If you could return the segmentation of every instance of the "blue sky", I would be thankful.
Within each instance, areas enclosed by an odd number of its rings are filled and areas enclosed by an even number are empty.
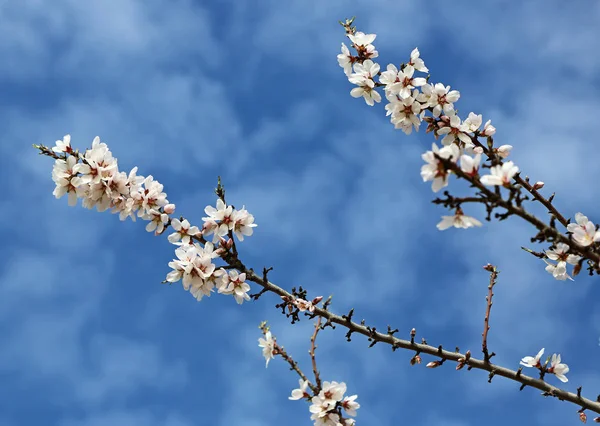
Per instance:
[[[140,173],[158,178],[179,213],[199,225],[205,205],[213,204],[216,175],[222,175],[230,203],[246,206],[259,223],[254,235],[240,246],[242,258],[257,269],[274,265],[270,278],[285,288],[302,285],[313,295],[334,295],[332,310],[343,314],[353,307],[358,317],[381,329],[390,324],[408,334],[412,326],[431,343],[479,353],[487,278],[481,267],[490,261],[501,269],[492,315],[489,343],[500,364],[516,368],[521,357],[538,351],[559,352],[571,368],[567,390],[582,385],[587,397],[599,394],[600,290],[597,279],[581,275],[573,282],[558,282],[544,271],[543,263],[521,251],[532,231],[517,220],[487,224],[481,229],[437,231],[435,225],[446,211],[431,204],[430,185],[420,181],[421,153],[431,146],[430,134],[405,135],[386,121],[382,105],[371,108],[348,95],[351,88],[335,59],[344,35],[336,21],[356,14],[359,30],[376,33],[381,65],[403,62],[417,45],[434,80],[460,90],[459,111],[480,113],[498,128],[496,142],[514,145],[513,160],[534,180],[546,181],[546,193],[557,191],[556,204],[569,217],[581,210],[597,223],[600,219],[595,193],[599,177],[593,116],[600,104],[599,3],[546,1],[430,2],[307,0],[237,2],[231,1],[101,0],[0,1],[0,110],[3,134],[0,174],[3,184],[0,275],[0,425],[140,425],[149,426],[311,424],[307,404],[286,399],[298,380],[279,359],[266,368],[257,343],[259,322],[268,319],[281,344],[308,370],[309,321],[291,326],[272,306],[279,301],[272,295],[239,307],[232,298],[215,295],[198,303],[178,285],[162,286],[175,246],[144,231],[142,222],[120,222],[117,216],[72,207],[52,196],[51,159],[38,157],[31,143],[49,144],[70,132],[74,146],[84,150],[98,134],[109,146],[124,171],[138,165]],[[356,424],[432,424],[450,426],[514,423],[551,426],[578,423],[576,407],[539,397],[538,392],[499,378],[488,384],[485,373],[409,367],[410,354],[379,346],[369,349],[364,338],[346,342],[341,329],[322,332],[317,356],[324,380],[345,381],[361,404]]]

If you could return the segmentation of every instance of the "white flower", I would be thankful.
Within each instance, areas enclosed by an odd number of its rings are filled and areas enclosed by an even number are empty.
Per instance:
[[[304,381],[306,380],[299,379],[299,388],[292,390],[291,396],[287,399],[294,400],[298,400],[311,396],[307,393],[307,389],[309,384],[308,380]]]
[[[243,207],[242,209],[234,211],[232,216],[233,228],[234,233],[240,241],[244,241],[244,236],[251,236],[253,233],[253,228],[257,226],[254,222],[254,216],[251,214]]]
[[[270,360],[274,358],[275,342],[274,338],[272,336],[270,331],[268,331],[264,334],[265,338],[258,338],[259,346],[263,348],[262,353],[266,360],[266,368]]]
[[[560,280],[564,280],[568,279],[573,281],[572,277],[568,275],[565,262],[558,262],[556,265],[551,263],[544,259],[544,262],[548,265],[544,268],[548,273],[552,274],[555,279]]]
[[[251,297],[247,294],[250,289],[249,284],[245,282],[246,277],[246,273],[239,274],[236,270],[229,270],[229,283],[218,289],[219,293],[227,295],[233,295],[235,299],[238,304],[242,304],[244,300],[249,301]]]
[[[569,368],[567,364],[561,363],[561,358],[560,354],[553,354],[551,360],[551,365],[548,371],[554,374],[558,379],[564,383],[568,382],[568,378],[565,375],[569,372]]]
[[[423,78],[414,78],[413,75],[415,70],[413,66],[407,65],[402,71],[398,71],[393,64],[388,65],[386,73],[390,74],[386,76],[385,81],[380,79],[382,83],[386,84],[386,89],[392,94],[397,95],[403,98],[407,97],[411,95],[411,90],[417,87],[424,86],[427,81]]]
[[[596,231],[596,228],[593,222],[589,221],[587,217],[581,213],[575,214],[576,224],[571,223],[567,225],[567,230],[572,233],[572,237],[574,241],[583,246],[588,246],[595,242],[600,241],[600,231]]]
[[[485,185],[495,185],[506,186],[510,185],[510,181],[519,170],[519,169],[511,160],[501,165],[497,165],[491,168],[490,171],[491,174],[483,176],[480,179],[481,183]]]
[[[400,81],[399,74],[400,72],[396,66],[392,64],[388,64],[385,71],[383,71],[379,77],[380,83],[386,85],[385,90],[390,92],[391,86]]]
[[[442,221],[436,225],[439,230],[445,230],[451,227],[460,228],[466,229],[472,227],[478,227],[482,226],[482,223],[476,219],[472,217],[464,215],[460,209],[457,209],[455,216],[442,216]]]
[[[313,420],[327,416],[327,414],[330,410],[335,407],[335,403],[333,407],[332,407],[328,400],[327,401],[319,396],[314,396],[311,400],[312,403],[308,410],[312,413],[311,418]]]
[[[199,248],[195,245],[184,245],[175,250],[176,259],[168,263],[168,266],[174,269],[166,276],[166,281],[173,283],[178,281],[183,278],[183,274],[188,272],[193,268],[192,262],[198,256]]]
[[[143,217],[148,214],[150,210],[154,209],[156,210],[168,204],[168,200],[166,198],[166,193],[163,192],[163,185],[154,180],[153,176],[149,175],[143,179],[141,190],[132,194],[132,197],[136,200],[136,204],[140,207],[137,213],[138,217]]]
[[[438,135],[445,135],[441,142],[445,145],[449,145],[457,139],[461,142],[468,146],[474,145],[473,143],[468,135],[464,133],[465,127],[461,122],[460,118],[452,111],[449,116],[450,121],[448,125],[438,130]]]
[[[413,66],[415,70],[426,73],[430,70],[425,66],[424,62],[420,57],[420,53],[417,47],[411,52],[411,58],[409,64]]]
[[[350,95],[356,98],[363,97],[368,105],[373,106],[375,102],[381,102],[381,96],[375,89],[375,83],[372,78],[379,72],[380,66],[369,59],[364,61],[362,64],[358,63],[354,64],[354,73],[349,78],[350,82],[359,86],[351,90]]]
[[[534,367],[538,368],[541,367],[540,359],[543,354],[545,349],[543,347],[537,354],[535,357],[527,356],[523,358],[520,362],[520,364],[526,367]]]
[[[343,382],[339,383],[335,381],[327,382],[329,381],[324,381],[319,396],[323,400],[323,404],[329,404],[331,409],[332,408],[336,407],[336,403],[342,400],[346,391],[346,384]]]
[[[376,39],[376,34],[366,34],[362,32],[358,31],[354,35],[350,34],[348,34],[348,38],[357,46],[366,46],[373,43],[372,42]]]
[[[573,265],[577,264],[581,258],[580,256],[566,253],[571,249],[567,244],[563,243],[557,243],[555,248],[547,250],[545,252],[548,258],[555,261],[561,261],[566,262]]]
[[[56,142],[56,146],[51,149],[55,152],[63,153],[68,153],[72,152],[72,151],[70,144],[71,136],[68,134],[63,137],[63,140],[57,140]]]
[[[381,96],[374,88],[374,84],[373,80],[366,78],[354,84],[356,84],[360,86],[352,89],[350,93],[352,97],[357,98],[363,97],[368,106],[373,106],[377,101],[377,103],[381,102]]]
[[[171,219],[171,225],[176,232],[173,233],[168,236],[168,242],[175,243],[181,240],[183,244],[189,244],[191,236],[194,236],[200,233],[200,231],[197,226],[190,226],[189,220],[185,219],[182,222],[178,219]]]
[[[464,128],[465,126],[464,130],[468,132],[473,132],[478,131],[482,123],[482,116],[481,114],[477,115],[472,112],[470,112],[468,118],[463,122]]]
[[[56,186],[52,194],[58,199],[62,197],[63,195],[68,194],[68,206],[74,206],[77,202],[78,197],[82,197],[85,196],[86,188],[76,185],[76,176],[77,158],[73,156],[68,156],[66,160],[59,159],[55,160],[52,172],[52,178]]]
[[[341,49],[341,53],[337,55],[338,65],[343,68],[344,72],[348,78],[352,74],[352,70],[353,58],[347,46],[342,42]]]
[[[512,149],[512,145],[511,145],[506,144],[494,149],[494,153],[495,152],[503,159],[508,157],[509,156]]]
[[[412,96],[400,99],[395,95],[388,93],[386,94],[386,98],[391,102],[384,107],[387,111],[386,115],[391,115],[390,121],[394,124],[396,129],[400,128],[407,134],[411,134],[413,127],[418,131],[421,121],[418,115],[422,109],[422,105],[417,101],[418,91],[414,90]]]
[[[233,207],[225,204],[221,198],[217,199],[216,208],[208,205],[205,209],[205,212],[209,217],[203,217],[203,221],[208,222],[203,228],[203,235],[209,235],[214,232],[213,243],[217,242],[220,237],[227,235],[228,231],[233,229],[234,223],[232,216],[233,216]]]
[[[378,57],[378,53],[372,43],[375,40],[376,36],[375,34],[365,34],[362,32],[356,32],[354,35],[350,34],[347,35],[350,40],[352,41],[354,46],[363,58],[374,58]]]
[[[334,412],[329,412],[331,413],[326,413],[322,418],[314,414],[311,417],[312,420],[315,420],[314,426],[342,426],[340,419],[338,414]]]
[[[432,151],[428,151],[422,155],[422,159],[428,164],[423,165],[421,169],[421,175],[424,182],[432,180],[432,191],[437,192],[442,188],[448,185],[448,181],[449,171],[446,170],[442,162],[436,158],[434,154],[436,154],[440,157],[446,159],[452,158],[451,159],[456,162],[459,156],[459,149],[455,144],[449,145],[439,149],[435,143],[432,144]]]
[[[481,136],[491,136],[495,134],[496,130],[496,128],[495,127],[491,125],[491,120],[489,120],[485,123],[483,131],[481,132]]]
[[[148,214],[148,220],[151,220],[146,226],[146,231],[149,232],[155,231],[155,236],[163,232],[165,224],[168,222],[168,215],[157,210],[151,209]]]
[[[450,91],[450,86],[445,86],[439,82],[434,85],[428,84],[422,86],[422,92],[429,101],[428,103],[430,107],[434,107],[432,113],[434,117],[439,117],[443,111],[447,115],[454,113],[454,107],[453,103],[457,101],[460,97],[460,93],[455,90]]]
[[[468,175],[473,176],[477,175],[481,159],[481,154],[478,153],[473,157],[466,155],[461,155],[460,160],[460,166],[462,171]]]
[[[77,172],[82,174],[82,176],[78,176],[76,185],[84,184],[88,184],[92,185],[101,183],[103,179],[109,179],[113,174],[118,173],[117,162],[113,157],[112,154],[105,143],[101,142],[97,135],[93,140],[91,149],[86,150],[84,157],[86,163],[80,163],[77,168]]]
[[[360,404],[355,401],[357,397],[357,395],[351,395],[353,396],[348,396],[343,399],[341,403],[342,407],[346,412],[348,415],[352,416],[356,416],[356,411],[359,407],[360,409]]]

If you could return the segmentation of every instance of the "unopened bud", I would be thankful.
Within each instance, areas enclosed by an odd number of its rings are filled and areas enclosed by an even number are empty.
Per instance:
[[[425,366],[428,368],[436,368],[440,366],[442,364],[441,361],[431,361]]]
[[[595,417],[593,420],[594,422],[599,423],[600,423],[600,417]]]
[[[164,206],[163,209],[165,213],[170,215],[174,213],[176,207],[175,204],[168,204]]]
[[[581,422],[586,423],[587,421],[587,414],[586,416],[585,412],[580,412],[579,415]]]
[[[544,182],[540,181],[536,182],[533,186],[533,189],[537,190],[543,188],[544,186]]]
[[[577,276],[580,272],[582,268],[582,263],[580,262],[576,264],[573,269],[573,276]]]
[[[456,370],[460,370],[464,367],[465,363],[459,360],[459,362],[456,367]]]
[[[473,151],[477,154],[483,154],[484,151],[482,147],[480,146],[478,146],[473,149]]]
[[[422,360],[420,356],[421,355],[415,355],[415,356],[411,358],[410,363],[411,365],[420,364],[421,364]]]
[[[484,126],[484,128],[481,134],[482,136],[486,136],[488,137],[493,136],[496,132],[496,128],[489,123],[491,123],[491,119],[490,121],[486,122]]]
[[[317,305],[323,298],[323,296],[318,296],[313,299],[311,303],[314,305]]]
[[[513,147],[510,145],[502,145],[496,149],[497,154],[502,158],[505,158],[509,156],[510,152]]]

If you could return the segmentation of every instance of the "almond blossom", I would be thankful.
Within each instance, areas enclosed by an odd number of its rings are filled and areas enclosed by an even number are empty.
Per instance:
[[[287,399],[294,400],[299,400],[303,398],[307,398],[311,396],[309,395],[307,391],[309,383],[308,380],[299,379],[299,388],[292,390],[291,396]]]
[[[597,231],[595,226],[593,222],[589,221],[587,217],[581,213],[577,213],[575,216],[576,224],[571,223],[567,225],[567,229],[572,235],[573,240],[582,246],[586,247],[596,242],[600,241],[600,231]]]
[[[448,115],[454,112],[454,104],[460,97],[460,93],[456,90],[450,90],[450,86],[445,86],[439,82],[434,85],[428,84],[422,86],[422,91],[429,101],[428,100],[428,105],[433,108],[432,115],[437,118],[443,112]]]
[[[268,367],[269,361],[274,358],[275,346],[275,340],[272,336],[271,331],[266,331],[263,338],[258,339],[259,343],[259,347],[262,347],[263,349],[262,353],[266,360],[266,367]]]
[[[349,78],[350,82],[359,86],[351,90],[350,95],[356,98],[363,97],[368,105],[373,106],[375,102],[381,102],[381,96],[375,89],[375,83],[373,79],[378,73],[380,68],[379,64],[375,63],[370,59],[364,61],[362,64],[358,63],[354,64],[354,73]]]
[[[218,292],[227,295],[232,295],[238,304],[242,304],[244,301],[248,301],[251,299],[247,292],[250,290],[250,286],[245,282],[246,278],[246,274],[241,272],[241,274],[234,270],[230,270],[228,275],[229,280],[227,284],[224,284],[220,289],[219,287]]]
[[[462,124],[460,118],[452,112],[449,116],[449,124],[439,129],[438,132],[439,135],[445,135],[441,142],[444,145],[448,145],[455,142],[455,141],[459,141],[468,146],[474,145],[473,144],[470,137],[464,132],[469,130]]]
[[[561,358],[560,354],[553,354],[551,360],[551,365],[549,369],[548,367],[548,372],[553,373],[560,381],[564,383],[568,382],[566,375],[569,371],[568,365],[561,363]]]
[[[531,367],[540,368],[541,366],[540,359],[543,354],[545,349],[543,347],[537,354],[535,357],[527,356],[523,358],[520,362],[520,364],[526,367]]]
[[[461,209],[457,209],[455,216],[442,216],[442,221],[436,225],[439,230],[445,230],[451,227],[467,229],[473,227],[481,227],[482,223],[478,220],[472,217],[463,214]]]
[[[485,175],[480,178],[481,183],[485,185],[496,186],[510,186],[511,179],[513,178],[516,173],[518,173],[519,169],[511,160],[501,165],[497,165],[491,168],[489,175]]]
[[[190,238],[199,234],[201,232],[197,226],[191,226],[187,219],[180,220],[175,218],[171,220],[171,225],[176,232],[173,233],[168,236],[168,242],[175,243],[181,240],[183,244],[190,244]]]
[[[448,177],[450,172],[446,169],[443,163],[437,158],[435,154],[444,159],[451,159],[456,162],[459,156],[459,148],[454,144],[449,145],[439,149],[434,142],[432,145],[432,150],[422,154],[422,158],[427,164],[423,165],[421,169],[421,175],[424,181],[432,181],[432,191],[437,192],[442,188],[448,185]]]
[[[341,45],[341,53],[337,55],[337,58],[339,66],[342,67],[346,76],[350,76],[352,73],[352,67],[354,60],[353,56],[351,55],[349,49],[343,42]]]
[[[415,70],[426,73],[430,71],[428,69],[425,65],[424,62],[420,57],[420,53],[417,47],[411,52],[410,58],[409,65],[414,66]]]
[[[566,268],[566,264],[577,265],[581,258],[580,256],[567,253],[571,247],[564,243],[557,243],[554,249],[545,250],[546,255],[550,260],[557,261],[557,264],[553,264],[547,261],[546,271],[552,274],[557,280],[564,280],[566,279],[573,280],[567,273]]]

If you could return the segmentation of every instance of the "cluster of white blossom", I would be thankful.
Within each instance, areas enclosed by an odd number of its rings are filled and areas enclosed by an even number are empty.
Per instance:
[[[567,364],[561,363],[561,358],[560,354],[553,354],[551,358],[549,357],[546,361],[542,367],[540,359],[546,349],[542,348],[535,357],[527,356],[523,358],[520,362],[520,364],[526,367],[531,367],[541,369],[539,370],[545,369],[546,372],[553,374],[562,382],[568,382],[566,375],[569,371],[569,368]],[[550,362],[550,367],[547,367],[548,362]]]
[[[356,410],[360,408],[360,404],[356,402],[357,395],[345,396],[347,386],[344,382],[339,383],[334,381],[323,381],[322,388],[318,394],[313,396],[308,392],[309,388],[309,384],[308,380],[299,379],[299,388],[293,390],[289,399],[294,400],[304,399],[311,402],[309,409],[315,426],[355,426],[355,420],[342,418],[341,414],[342,410],[349,416],[356,416]],[[266,361],[266,367],[276,353],[276,339],[268,329],[264,329],[264,338],[258,338],[259,345],[262,349],[262,353]]]
[[[462,170],[473,177],[477,177],[483,149],[475,146],[472,135],[487,137],[494,135],[496,130],[489,119],[482,127],[482,116],[471,112],[466,120],[462,121],[455,111],[454,104],[460,97],[460,93],[440,83],[428,84],[426,77],[415,77],[415,72],[427,73],[429,71],[416,48],[411,52],[410,60],[399,68],[392,64],[388,65],[386,71],[380,72],[380,65],[371,60],[377,57],[378,53],[373,45],[376,35],[358,32],[347,35],[358,55],[352,55],[346,45],[342,42],[342,51],[338,56],[338,61],[351,83],[357,86],[350,92],[353,97],[363,97],[366,103],[371,106],[382,99],[376,87],[383,87],[386,99],[389,103],[385,106],[387,113],[395,127],[401,129],[407,134],[411,134],[414,129],[418,131],[427,111],[430,111],[433,118],[426,119],[435,131],[436,136],[442,136],[442,149],[434,143],[431,150],[421,155],[426,164],[421,169],[422,181],[432,181],[432,190],[436,192],[447,186],[450,173],[438,157],[458,163],[459,159]],[[489,174],[480,178],[483,184],[490,185],[507,185],[518,169],[512,162],[492,167]],[[465,215],[458,209],[455,216],[444,216],[442,221],[438,225],[438,229],[443,230],[453,226],[459,228],[466,228],[482,225],[478,220]],[[495,150],[499,157],[504,158],[510,153],[511,145],[505,145]]]
[[[371,106],[383,99],[376,89],[382,86],[388,103],[384,108],[395,127],[401,129],[407,134],[411,134],[414,129],[418,131],[423,120],[429,123],[427,131],[433,130],[436,137],[442,136],[440,148],[433,142],[432,149],[421,155],[425,163],[421,169],[421,176],[424,182],[431,181],[433,193],[447,187],[451,172],[444,163],[450,161],[458,166],[463,173],[487,186],[497,186],[509,188],[519,169],[512,161],[501,162],[489,168],[489,173],[479,176],[480,161],[485,149],[476,141],[478,137],[491,137],[497,132],[490,119],[482,126],[482,116],[471,112],[463,122],[456,112],[453,104],[460,99],[460,93],[440,83],[430,84],[428,78],[416,77],[414,72],[429,73],[417,47],[410,53],[410,60],[399,68],[392,64],[387,65],[386,71],[380,72],[380,65],[372,60],[379,55],[373,43],[377,35],[356,32],[347,34],[357,55],[354,55],[343,42],[341,52],[336,58],[351,83],[357,86],[349,92],[354,98],[363,97],[366,103]],[[581,257],[567,253],[569,247],[565,244],[558,244],[546,252],[547,257],[557,263],[546,262],[546,270],[559,280],[572,279],[566,272],[566,263],[577,265]],[[600,232],[583,214],[577,213],[575,224],[569,224],[567,228],[575,242],[584,247],[600,241]],[[480,221],[463,213],[459,206],[453,216],[442,216],[442,221],[437,224],[438,229],[478,227],[482,225]],[[503,145],[490,150],[501,160],[509,156],[512,145]],[[536,191],[544,186],[543,182],[537,182],[533,187]],[[430,112],[432,117],[425,117],[426,112]]]
[[[90,210],[95,206],[100,213],[111,208],[113,213],[119,213],[120,219],[124,220],[130,216],[135,222],[136,216],[149,221],[146,230],[161,233],[168,220],[168,212],[173,212],[176,206],[169,204],[163,189],[163,185],[154,180],[152,176],[137,176],[137,166],[128,173],[118,171],[118,163],[105,143],[101,142],[99,137],[94,138],[91,149],[87,149],[84,154],[79,153],[76,157],[70,145],[70,135],[65,135],[63,139],[57,141],[53,151],[65,155],[55,160],[52,176],[56,186],[53,192],[56,198],[60,198],[67,193],[69,206],[75,206],[78,198],[82,198],[82,205]]]
[[[130,216],[135,222],[137,216],[149,222],[145,229],[157,235],[163,233],[166,226],[171,225],[175,232],[168,236],[168,240],[179,247],[175,250],[176,258],[168,264],[173,270],[167,276],[166,281],[172,283],[182,280],[184,289],[188,291],[198,300],[209,295],[216,288],[219,293],[233,296],[239,305],[249,298],[250,286],[245,282],[246,274],[219,268],[211,261],[221,255],[225,247],[230,248],[234,241],[223,238],[231,232],[241,241],[253,234],[254,218],[245,208],[237,210],[218,199],[216,207],[206,206],[203,227],[191,226],[187,219],[169,218],[175,211],[175,204],[169,204],[161,184],[151,177],[137,176],[137,166],[128,174],[118,171],[118,163],[107,146],[98,136],[93,140],[92,147],[83,154],[76,154],[70,144],[70,134],[62,139],[57,141],[53,151],[61,155],[55,162],[52,173],[52,177],[56,185],[53,193],[57,199],[67,194],[69,205],[74,206],[78,198],[82,199],[83,206],[90,209],[94,207],[101,212],[110,208],[113,213],[119,213],[121,221]],[[200,245],[200,238],[212,235],[213,241]],[[222,246],[215,249],[216,242]]]
[[[567,264],[578,265],[582,260],[581,256],[568,253],[570,247],[564,243],[557,243],[553,248],[545,251],[547,258],[557,263],[552,263],[545,259],[544,260],[547,265],[545,269],[559,280],[574,280],[567,272]],[[586,216],[581,213],[576,213],[575,218],[576,223],[571,223],[567,225],[567,231],[571,234],[571,238],[578,244],[584,247],[590,246],[592,244],[600,241],[600,231],[597,230],[595,225]]]
[[[309,410],[315,426],[352,426],[356,423],[354,419],[340,417],[341,409],[349,416],[356,416],[356,410],[360,408],[360,404],[356,402],[357,395],[345,396],[347,386],[344,382],[339,383],[334,381],[324,381],[321,390],[318,395],[314,396],[310,399],[311,403]],[[296,400],[303,398],[306,392],[307,382],[300,380],[300,388],[293,390],[289,399]]]

